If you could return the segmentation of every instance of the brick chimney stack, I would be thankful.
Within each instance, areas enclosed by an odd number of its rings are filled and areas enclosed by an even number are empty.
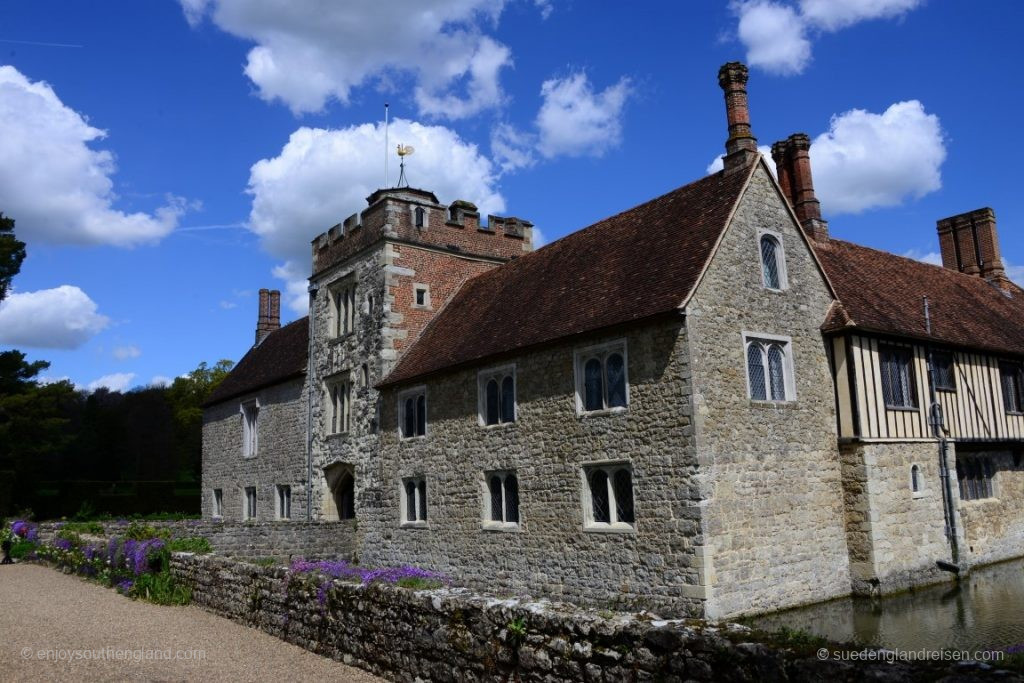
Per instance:
[[[259,308],[255,339],[255,345],[259,345],[270,333],[280,328],[280,292],[276,290],[269,290],[264,288],[259,290]]]
[[[774,143],[772,147],[772,155],[776,165],[777,174],[781,188],[789,200],[800,223],[808,237],[817,241],[827,241],[829,237],[828,224],[821,216],[820,203],[815,194],[809,154],[810,139],[805,133],[797,133],[790,136],[785,140]]]
[[[725,144],[727,153],[724,159],[724,170],[729,171],[740,168],[745,168],[758,157],[757,142],[751,131],[746,85],[748,78],[748,68],[740,62],[728,62],[719,69],[719,85],[724,91],[728,124],[729,137]]]
[[[965,273],[982,277],[1002,289],[1007,289],[1009,285],[1001,259],[995,215],[992,209],[986,207],[937,221],[937,228],[944,267]]]

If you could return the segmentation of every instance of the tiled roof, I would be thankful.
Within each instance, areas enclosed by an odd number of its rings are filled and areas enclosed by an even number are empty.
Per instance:
[[[567,236],[543,248],[468,280],[402,357],[383,385],[398,383],[439,370],[581,333],[637,320],[677,309],[694,287],[749,177],[749,172],[718,172]]]
[[[841,304],[834,304],[822,329],[829,332],[851,327],[875,332],[933,340],[951,345],[1012,354],[1024,354],[1024,290],[1016,288],[1011,299],[980,277],[959,272],[839,240],[815,243],[815,249]],[[931,332],[929,336],[924,313],[924,299],[928,297]]]
[[[282,327],[268,335],[261,344],[250,349],[209,397],[204,405],[211,405],[302,375],[306,372],[308,353],[308,316]]]

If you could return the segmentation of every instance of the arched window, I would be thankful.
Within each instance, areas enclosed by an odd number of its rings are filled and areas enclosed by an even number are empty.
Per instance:
[[[416,435],[416,422],[415,401],[415,397],[407,397],[404,403],[404,421],[403,436],[410,437]]]
[[[355,503],[354,478],[350,472],[345,472],[341,477],[334,492],[339,519],[344,520],[355,518]]]
[[[588,486],[590,508],[585,521],[588,526],[626,530],[635,525],[632,471],[628,463],[610,463],[583,466]]]
[[[416,414],[416,428],[415,432],[417,436],[421,436],[425,435],[426,412],[425,403],[425,394],[421,394],[417,397]]]
[[[496,474],[491,476],[489,485],[491,508],[490,512],[492,521],[503,521],[503,508],[502,485],[501,477]]]
[[[584,369],[585,380],[584,406],[587,411],[599,410],[603,408],[603,392],[602,369],[600,360],[596,358],[591,358],[586,363]]]
[[[499,395],[498,382],[494,379],[490,379],[486,385],[486,407],[485,424],[490,425],[497,424],[499,420]]]
[[[519,504],[518,481],[514,471],[500,471],[487,474],[489,505],[488,515],[484,524],[493,528],[502,528],[516,526],[519,522]]]
[[[757,400],[766,400],[767,396],[765,377],[765,372],[762,348],[761,344],[757,342],[749,342],[747,349],[747,358],[750,398]]]
[[[405,482],[406,506],[406,521],[417,521],[416,491],[416,481],[410,480]]]
[[[506,423],[515,421],[515,390],[513,377],[508,375],[503,378],[501,388],[501,413],[500,418],[502,422]]]
[[[921,487],[920,474],[920,470],[919,466],[915,464],[911,469],[911,477],[912,491],[916,493],[921,491]]]
[[[763,280],[763,284],[766,288],[778,290],[785,288],[785,271],[782,247],[777,237],[766,233],[760,237],[760,246]]]
[[[626,408],[628,404],[628,376],[625,341],[621,340],[597,347],[593,347],[577,351],[574,356],[577,397],[579,412],[590,412]]]
[[[793,382],[790,376],[792,370],[788,355],[790,346],[789,341],[777,340],[748,339],[746,346],[747,376],[750,399],[762,401],[768,400],[779,402],[793,400]]]
[[[424,228],[425,218],[425,210],[421,207],[416,207],[414,211],[415,221],[415,227],[420,228]]]

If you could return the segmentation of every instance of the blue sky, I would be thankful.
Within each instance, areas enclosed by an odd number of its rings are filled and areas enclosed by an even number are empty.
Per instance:
[[[124,388],[164,381],[206,362],[240,358],[253,341],[259,287],[283,289],[285,321],[301,316],[309,239],[364,206],[364,197],[384,183],[383,106],[390,103],[390,141],[415,145],[407,172],[412,185],[435,190],[443,202],[468,198],[486,211],[531,219],[548,241],[703,176],[722,150],[727,131],[716,69],[725,61],[741,59],[751,64],[749,88],[753,129],[763,146],[799,130],[810,134],[816,186],[833,235],[929,261],[936,258],[935,220],[986,205],[995,209],[1010,276],[1024,283],[1024,214],[1016,152],[1024,6],[1017,2],[964,3],[915,0],[754,0],[735,2],[622,2],[567,0],[435,0],[379,1],[165,0],[86,3],[9,0],[0,4],[0,211],[14,218],[29,252],[12,294],[0,307],[0,349],[17,348],[52,363],[48,377],[69,378],[80,386]],[[390,182],[397,180],[397,160],[392,154]]]

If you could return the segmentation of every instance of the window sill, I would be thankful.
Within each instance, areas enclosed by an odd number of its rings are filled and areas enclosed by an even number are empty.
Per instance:
[[[482,526],[482,531],[488,532],[511,533],[522,533],[523,531],[519,523],[492,522],[484,522]]]
[[[749,399],[749,404],[751,408],[774,409],[784,409],[791,410],[799,408],[796,400],[777,401]]]
[[[960,501],[961,505],[974,506],[981,506],[987,504],[995,504],[1000,502],[1000,498],[992,497],[966,500],[962,499]]]
[[[900,412],[905,412],[916,413],[920,412],[920,408],[911,406],[892,406],[886,405],[885,408],[887,411]]]
[[[1007,410],[1006,413],[1009,416],[1013,416],[1017,417],[1024,416],[1024,411],[1015,411]]]
[[[623,407],[617,407],[588,411],[585,410],[578,412],[578,417],[583,418],[603,417],[622,414],[628,412],[628,406]]]
[[[927,490],[923,491],[912,492],[912,498],[914,500],[923,498],[930,497],[931,492]]]
[[[429,311],[433,310],[432,306],[426,305],[412,304],[410,308],[414,310]]]
[[[347,437],[351,434],[348,430],[343,432],[339,432],[331,433],[326,435],[326,439],[329,441],[333,440],[337,440],[342,437]]]
[[[936,386],[936,391],[938,392],[954,394],[956,393],[956,387],[942,387]]]
[[[242,458],[244,460],[254,460],[258,457],[255,455],[244,455],[243,453]]]
[[[769,292],[776,294],[783,294],[788,291],[788,287],[784,288],[773,288],[763,285],[763,290]]]
[[[418,435],[414,436],[399,436],[399,442],[402,443],[421,441],[426,440],[426,435]]]
[[[342,334],[333,336],[328,340],[330,345],[336,345],[340,344],[346,340],[354,335],[354,330]]]
[[[407,521],[399,523],[400,528],[405,529],[428,529],[429,527],[427,521]]]
[[[516,424],[517,420],[505,422],[500,422],[493,424],[487,424],[480,421],[480,427],[487,429],[497,429],[510,428]]]
[[[585,533],[624,534],[635,534],[636,530],[635,526],[627,523],[622,522],[609,524],[603,523],[592,523],[585,525],[583,529]]]

